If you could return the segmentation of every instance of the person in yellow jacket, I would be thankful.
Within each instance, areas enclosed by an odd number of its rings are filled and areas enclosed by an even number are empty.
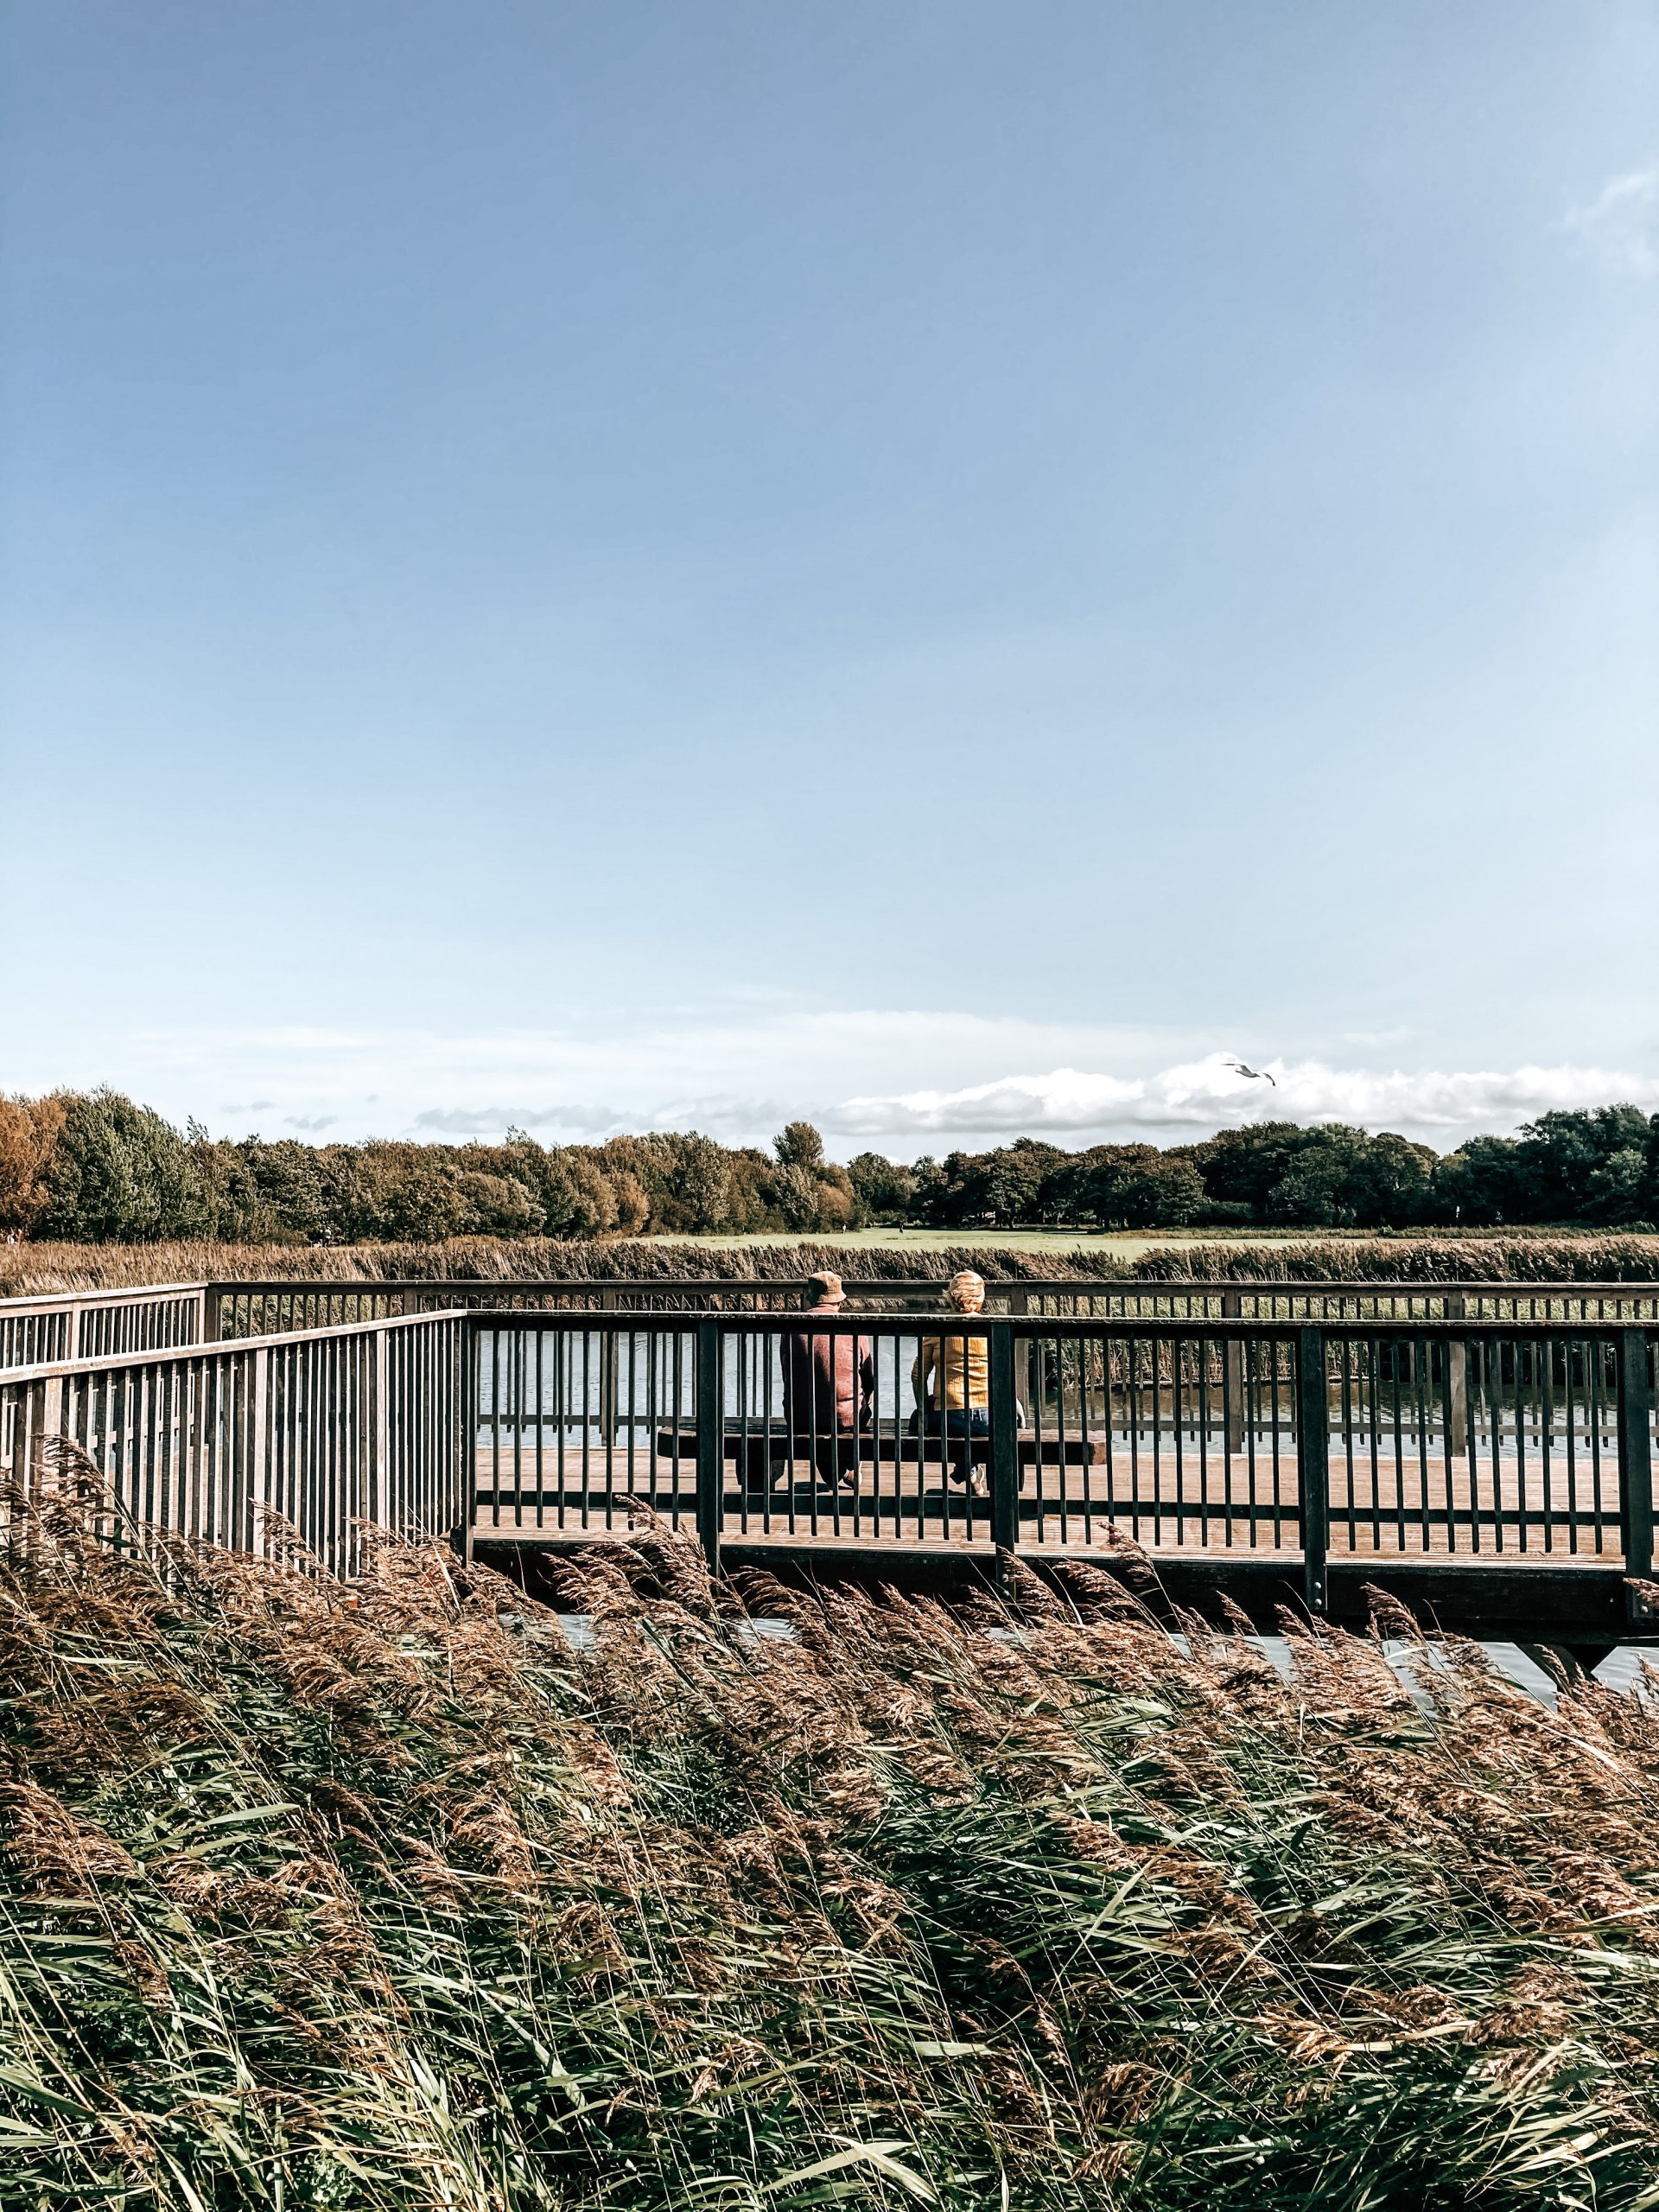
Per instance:
[[[943,1335],[923,1338],[911,1376],[918,1409],[913,1425],[920,1433],[957,1440],[950,1470],[953,1479],[964,1484],[974,1484],[973,1443],[989,1435],[988,1343],[984,1336]],[[984,1280],[972,1270],[963,1270],[950,1279],[944,1292],[946,1309],[966,1316],[981,1313],[986,1301]]]

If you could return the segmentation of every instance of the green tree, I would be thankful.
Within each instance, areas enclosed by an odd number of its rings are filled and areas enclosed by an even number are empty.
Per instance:
[[[69,1094],[63,1098],[64,1117],[47,1170],[51,1197],[40,1227],[48,1237],[73,1241],[143,1242],[195,1234],[204,1226],[202,1196],[189,1147],[182,1135],[160,1116],[107,1087],[91,1094]]]
[[[462,1234],[507,1238],[520,1237],[539,1233],[544,1224],[544,1210],[533,1192],[516,1177],[474,1169],[462,1169],[455,1178],[455,1187],[464,1207]]]
[[[1611,1224],[1629,1224],[1646,1217],[1653,1205],[1648,1150],[1629,1145],[1605,1155],[1590,1170],[1586,1180],[1582,1214],[1587,1220]]]
[[[1020,1225],[1041,1221],[1050,1211],[1057,1179],[1067,1165],[1070,1157],[1058,1147],[1041,1141],[1022,1138],[983,1157],[979,1167],[980,1186],[985,1210],[1001,1225]]]
[[[739,1147],[728,1154],[728,1175],[727,1219],[731,1232],[741,1233],[773,1230],[784,1225],[775,1203],[774,1184],[778,1168],[773,1159],[756,1147]]]
[[[1223,1132],[1192,1151],[1208,1196],[1229,1205],[1248,1205],[1251,1217],[1260,1222],[1269,1218],[1268,1198],[1287,1173],[1294,1159],[1306,1147],[1308,1134],[1300,1125],[1284,1122],[1266,1122]]]
[[[624,1167],[612,1167],[588,1149],[572,1147],[546,1152],[538,1183],[545,1233],[560,1239],[590,1241],[614,1233],[620,1224],[619,1191],[625,1182],[643,1205],[639,1184]]]
[[[1470,1140],[1439,1163],[1434,1178],[1434,1209],[1441,1218],[1458,1225],[1492,1225],[1524,1220],[1527,1213],[1527,1191],[1519,1165],[1520,1147],[1515,1140],[1500,1136],[1479,1136]]]
[[[893,1223],[905,1221],[917,1190],[916,1177],[909,1168],[870,1150],[856,1156],[850,1164],[849,1173],[859,1218],[867,1223]]]
[[[823,1225],[824,1185],[809,1168],[797,1163],[779,1166],[772,1178],[774,1201],[787,1229],[808,1233]]]
[[[608,1175],[630,1174],[648,1202],[650,1227],[654,1230],[673,1233],[708,1233],[725,1227],[729,1187],[728,1154],[718,1142],[697,1133],[677,1134],[652,1132],[639,1136],[620,1136],[608,1140],[597,1154]]]
[[[668,1179],[668,1204],[664,1210],[664,1227],[694,1234],[719,1232],[727,1225],[730,1175],[727,1152],[716,1141],[694,1132],[671,1140],[676,1153]]]
[[[1435,1185],[1440,1158],[1431,1148],[1386,1131],[1370,1138],[1350,1173],[1349,1196],[1355,1218],[1361,1225],[1402,1227],[1422,1225],[1433,1220],[1436,1207]]]
[[[1147,1144],[1099,1146],[1077,1157],[1067,1190],[1075,1211],[1107,1227],[1184,1227],[1201,1211],[1206,1200],[1204,1182],[1190,1160],[1174,1158]]]
[[[1333,1129],[1319,1134],[1292,1157],[1283,1174],[1267,1196],[1266,1213],[1268,1220],[1297,1227],[1351,1225],[1357,1219],[1352,1196],[1352,1181],[1365,1149],[1363,1131],[1346,1131],[1339,1137]]]
[[[352,1180],[351,1238],[400,1242],[438,1241],[466,1232],[469,1219],[468,1206],[452,1155],[442,1146],[390,1141],[372,1141],[358,1148]]]
[[[822,1135],[812,1124],[804,1120],[797,1120],[788,1123],[774,1140],[774,1149],[779,1165],[784,1167],[801,1167],[815,1174],[823,1163],[824,1151]]]
[[[1523,1188],[1526,1217],[1534,1222],[1590,1220],[1613,1223],[1636,1219],[1648,1211],[1647,1166],[1654,1136],[1650,1119],[1640,1108],[1626,1103],[1591,1109],[1551,1111],[1522,1128],[1516,1154],[1517,1178]]]

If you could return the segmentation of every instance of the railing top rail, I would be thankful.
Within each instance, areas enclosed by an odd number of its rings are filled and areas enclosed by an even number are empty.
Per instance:
[[[1293,1341],[1309,1327],[1332,1338],[1363,1339],[1377,1336],[1421,1341],[1617,1338],[1628,1326],[1659,1337],[1659,1318],[1572,1319],[1395,1317],[1054,1317],[937,1312],[924,1315],[804,1312],[710,1313],[694,1308],[664,1309],[648,1313],[593,1310],[552,1312],[518,1308],[456,1309],[474,1332],[513,1329],[569,1334],[642,1334],[656,1330],[690,1332],[705,1323],[725,1333],[807,1333],[812,1335],[912,1336],[918,1333],[984,1336],[1006,1327],[1017,1337],[1093,1340],[1103,1337],[1147,1341],[1261,1339]],[[249,1338],[243,1343],[272,1342],[277,1339]]]
[[[218,1287],[200,1281],[129,1286],[118,1288],[82,1288],[35,1293],[0,1298],[0,1315],[43,1309],[58,1309],[71,1306],[110,1305],[193,1295]]]
[[[1415,1281],[1057,1277],[987,1277],[990,1294],[1008,1293],[1157,1296],[1177,1294],[1373,1295],[1505,1295],[1520,1298],[1659,1296],[1659,1281],[1546,1282],[1472,1279],[1443,1281]],[[219,1281],[205,1287],[226,1295],[301,1293],[339,1296],[409,1292],[518,1295],[553,1292],[625,1293],[654,1295],[798,1292],[807,1276],[768,1278],[392,1278],[338,1280],[287,1278]],[[944,1287],[944,1276],[845,1277],[847,1294],[898,1294]]]
[[[175,1344],[0,1370],[0,1389],[58,1378],[181,1361],[230,1358],[292,1344],[427,1327],[438,1321],[473,1319],[464,1309],[442,1309],[414,1314],[373,1319],[262,1336]]]

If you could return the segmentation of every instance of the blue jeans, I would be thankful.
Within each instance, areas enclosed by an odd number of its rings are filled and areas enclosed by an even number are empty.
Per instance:
[[[944,1409],[930,1407],[920,1412],[918,1423],[918,1431],[925,1435],[959,1440],[957,1451],[951,1455],[950,1471],[955,1481],[965,1484],[970,1481],[972,1471],[971,1441],[989,1437],[988,1409],[982,1407]]]

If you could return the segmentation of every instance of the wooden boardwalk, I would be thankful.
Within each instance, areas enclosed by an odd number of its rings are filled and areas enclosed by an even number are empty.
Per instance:
[[[1330,1470],[1329,1553],[1351,1555],[1617,1560],[1621,1556],[1618,1479],[1611,1461],[1544,1459],[1534,1451],[1475,1460],[1393,1456],[1353,1465],[1334,1453]],[[1156,1454],[1115,1440],[1103,1465],[1027,1466],[1019,1500],[1020,1548],[1096,1549],[1110,1545],[1112,1529],[1153,1551],[1202,1549],[1282,1554],[1300,1551],[1296,1455],[1281,1446],[1277,1455],[1185,1451],[1179,1462],[1166,1437]],[[475,1538],[533,1544],[619,1533],[656,1517],[692,1532],[697,1517],[695,1463],[639,1443],[478,1452]],[[727,1540],[985,1546],[990,1540],[990,1502],[944,1479],[937,1459],[864,1459],[850,1478],[831,1487],[802,1459],[774,1486],[743,1486],[734,1465],[726,1466],[721,1531]]]

